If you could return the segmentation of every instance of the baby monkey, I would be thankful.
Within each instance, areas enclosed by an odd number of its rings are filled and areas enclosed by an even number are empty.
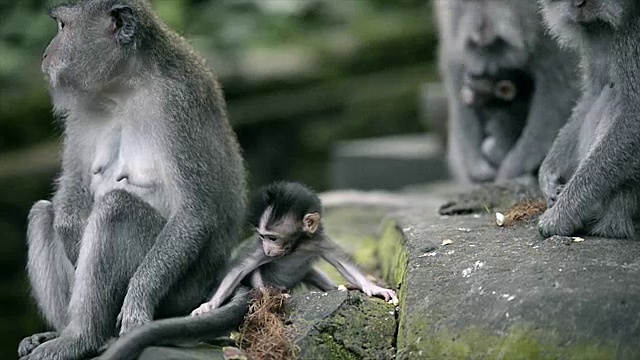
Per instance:
[[[322,223],[322,203],[314,192],[299,183],[289,182],[278,182],[263,188],[250,205],[249,223],[255,227],[256,233],[247,246],[241,248],[234,264],[223,280],[211,299],[192,312],[192,316],[200,315],[219,307],[243,281],[248,282],[252,288],[262,288],[268,285],[290,289],[301,283],[307,284],[324,291],[336,290],[337,286],[321,271],[312,266],[321,257],[335,267],[345,279],[369,296],[378,296],[394,304],[399,302],[393,290],[380,287],[370,282],[350,259],[349,255],[345,252],[325,234]]]

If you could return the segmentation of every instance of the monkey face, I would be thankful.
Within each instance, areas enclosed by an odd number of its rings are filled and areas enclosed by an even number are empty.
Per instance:
[[[255,230],[262,242],[264,252],[267,256],[274,257],[286,256],[296,249],[297,245],[306,239],[312,238],[320,228],[320,220],[321,218],[319,213],[309,213],[304,216],[302,220],[296,220],[294,216],[290,214],[281,219],[272,222],[268,227],[263,226]]]
[[[133,9],[127,6],[113,5],[115,1],[95,0],[69,5],[64,5],[52,8],[48,14],[56,21],[58,31],[44,52],[42,66],[42,70],[49,80],[52,89],[63,88],[67,90],[77,90],[86,92],[97,91],[114,82],[119,76],[123,76],[130,67],[127,61],[131,59],[130,53],[136,33],[136,25]]]
[[[526,49],[533,49],[537,40],[541,27],[536,17],[530,15],[536,13],[536,5],[530,1],[508,0],[452,0],[448,6],[456,8],[448,10],[456,15],[455,22],[458,26],[455,46],[461,49],[464,53],[465,67],[470,71],[476,73],[495,72],[500,68],[521,68],[527,65],[529,54]]]
[[[259,234],[265,255],[272,257],[280,257],[285,255],[291,252],[291,239],[288,239],[279,234]]]
[[[280,219],[269,219],[273,221],[268,221],[268,216],[274,214],[269,209],[260,225],[256,230],[258,236],[262,242],[262,246],[265,254],[270,257],[280,257],[289,254],[294,248],[300,235],[299,227],[293,217],[288,215]]]
[[[621,26],[630,15],[637,12],[638,5],[635,0],[539,0],[542,10],[544,20],[550,30],[559,40],[564,45],[571,45],[587,34],[590,28],[597,29],[607,26],[615,30]]]

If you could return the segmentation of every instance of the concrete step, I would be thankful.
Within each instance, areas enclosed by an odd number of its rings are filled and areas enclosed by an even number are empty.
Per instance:
[[[359,189],[363,190],[380,189],[398,189],[408,185],[432,182],[449,178],[443,147],[438,136],[431,134],[426,135],[409,135],[347,141],[337,143],[331,153],[330,172],[330,186],[334,189]]]

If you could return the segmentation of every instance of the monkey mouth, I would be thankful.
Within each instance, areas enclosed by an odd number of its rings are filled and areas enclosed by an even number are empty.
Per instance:
[[[287,253],[284,251],[280,251],[282,252],[272,252],[268,254],[269,257],[274,258],[278,258],[282,257]]]

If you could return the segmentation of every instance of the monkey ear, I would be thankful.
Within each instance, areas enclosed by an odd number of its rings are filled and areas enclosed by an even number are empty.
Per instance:
[[[320,224],[321,217],[319,213],[309,213],[304,216],[303,221],[303,230],[308,233],[311,234],[315,233],[318,228]]]
[[[116,5],[111,8],[110,13],[112,20],[112,29],[116,43],[120,45],[124,45],[132,43],[137,32],[136,22],[131,7],[124,5]]]

